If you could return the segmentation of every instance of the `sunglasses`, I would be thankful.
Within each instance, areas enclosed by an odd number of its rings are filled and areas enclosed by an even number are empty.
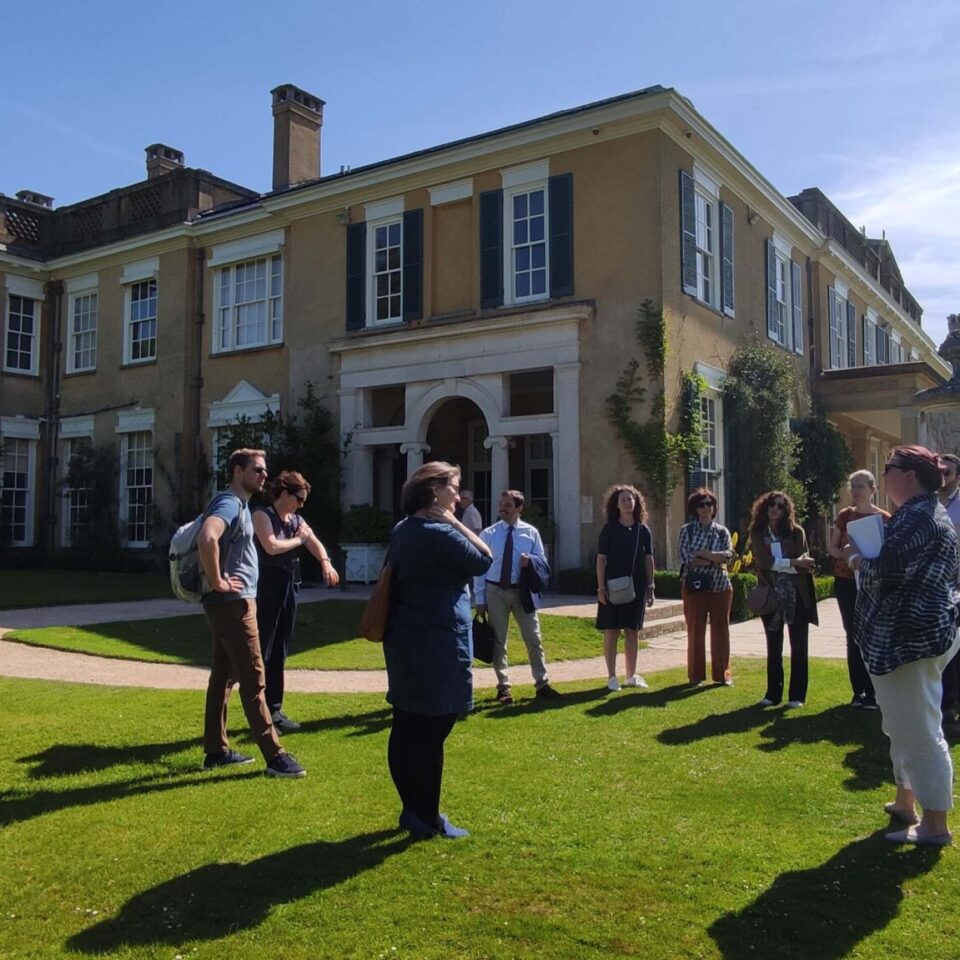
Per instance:
[[[768,505],[768,509],[772,508],[776,508],[782,510],[786,509],[787,505],[784,501],[778,501],[771,501]]]
[[[306,501],[306,496],[290,491],[291,495],[295,498],[299,506],[303,506]]]
[[[884,475],[887,475],[893,468],[905,472],[911,470],[912,468],[901,463],[888,462],[884,468]]]
[[[716,504],[716,502],[712,500],[702,500],[695,503],[695,507],[698,509],[701,507],[714,507]]]
[[[267,475],[268,471],[266,467],[256,466],[252,468],[255,473],[259,475]]]

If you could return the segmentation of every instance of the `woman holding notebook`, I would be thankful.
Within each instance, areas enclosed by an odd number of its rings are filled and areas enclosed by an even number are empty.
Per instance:
[[[873,501],[876,491],[876,479],[869,470],[859,470],[849,475],[848,482],[852,505],[841,510],[838,514],[830,531],[829,553],[834,559],[834,589],[846,637],[848,674],[852,690],[851,705],[858,709],[877,710],[877,705],[873,685],[859,649],[854,641],[854,613],[857,595],[857,586],[854,573],[844,558],[844,549],[850,542],[847,530],[848,523],[876,514],[880,516],[885,524],[891,515],[876,506]]]

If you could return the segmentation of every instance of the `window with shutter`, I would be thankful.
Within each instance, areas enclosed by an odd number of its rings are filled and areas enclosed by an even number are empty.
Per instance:
[[[503,304],[503,191],[498,189],[481,193],[479,199],[480,235],[479,239],[481,286],[480,297],[482,310]]]
[[[694,297],[698,296],[698,276],[697,267],[695,186],[693,177],[682,169],[679,174],[680,180],[681,257],[682,291]]]
[[[847,335],[847,356],[848,366],[852,368],[857,366],[856,345],[856,307],[852,302],[847,301],[846,307],[847,327],[846,331]]]
[[[863,365],[868,366],[873,365],[876,361],[875,357],[876,339],[876,324],[866,313],[862,319]]]
[[[549,204],[549,224],[550,238],[549,261],[550,293],[552,297],[572,296],[574,291],[573,272],[573,176],[571,172],[548,178]]]
[[[801,272],[798,264],[791,260],[791,285],[793,349],[795,353],[802,355],[804,351],[803,340],[803,324],[802,305]]]
[[[730,317],[734,316],[735,302],[734,257],[734,221],[733,210],[727,204],[719,203],[721,226],[720,238],[721,282],[721,301],[723,312]]]

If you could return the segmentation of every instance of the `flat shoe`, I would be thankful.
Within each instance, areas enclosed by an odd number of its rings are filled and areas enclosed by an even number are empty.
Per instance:
[[[458,839],[469,836],[469,831],[453,824],[445,814],[439,813],[439,824],[437,830],[438,835],[443,838],[450,839]]]
[[[913,812],[899,809],[895,806],[895,802],[891,801],[884,805],[884,810],[887,814],[900,820],[910,825],[914,825],[919,823],[919,817]]]
[[[891,842],[903,844],[907,843],[922,846],[949,846],[952,842],[952,833],[934,834],[918,834],[916,826],[910,826],[903,830],[885,834],[885,838]]]

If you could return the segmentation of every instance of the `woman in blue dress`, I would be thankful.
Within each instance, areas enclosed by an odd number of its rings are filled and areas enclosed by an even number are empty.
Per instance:
[[[389,769],[402,803],[399,825],[416,838],[467,836],[467,831],[453,825],[439,809],[445,741],[457,719],[473,707],[471,609],[467,585],[471,578],[485,573],[493,560],[488,546],[453,515],[459,499],[460,470],[449,463],[435,461],[423,465],[405,484],[401,493],[401,507],[406,516],[393,530],[387,557],[392,569],[390,614],[384,644],[388,683],[387,699],[394,709],[388,748]]]

